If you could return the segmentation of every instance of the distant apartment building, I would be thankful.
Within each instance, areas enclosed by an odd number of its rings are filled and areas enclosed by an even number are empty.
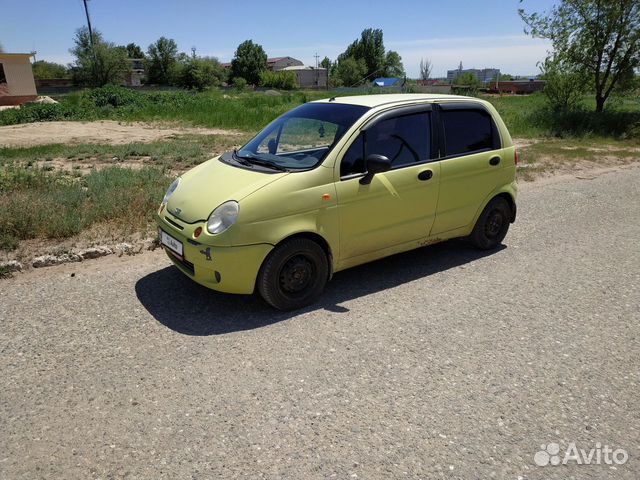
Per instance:
[[[451,70],[447,70],[447,81],[450,83],[454,83],[459,76],[463,74],[470,73],[476,77],[480,82],[487,83],[498,80],[500,75],[500,70],[495,68],[475,69],[462,69],[462,62],[458,68],[459,69]]]

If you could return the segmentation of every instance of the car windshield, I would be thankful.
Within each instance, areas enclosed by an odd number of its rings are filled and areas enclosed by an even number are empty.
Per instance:
[[[236,157],[240,161],[281,170],[301,170],[313,168],[322,161],[344,134],[369,108],[361,106],[331,103],[307,103],[288,112],[271,123],[243,147],[234,153]]]

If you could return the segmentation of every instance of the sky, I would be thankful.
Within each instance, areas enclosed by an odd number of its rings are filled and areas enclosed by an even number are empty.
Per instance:
[[[434,66],[432,76],[445,76],[447,70],[457,68],[461,61],[465,68],[499,68],[504,74],[527,75],[539,73],[537,62],[543,60],[551,46],[546,40],[530,38],[524,32],[524,25],[517,12],[518,8],[539,11],[548,10],[555,0],[411,0],[397,1],[323,0],[319,1],[189,0],[88,0],[92,26],[103,33],[104,38],[117,44],[138,43],[144,50],[161,36],[173,38],[181,51],[190,52],[194,46],[198,55],[215,56],[221,61],[230,61],[238,44],[249,38],[262,45],[269,57],[290,56],[315,66],[315,54],[335,59],[366,27],[383,29],[385,47],[400,54],[409,77],[418,77],[420,58],[429,58]],[[87,24],[82,0],[1,0],[0,43],[6,52],[37,52],[37,59],[67,64],[74,60],[69,52],[75,30]]]

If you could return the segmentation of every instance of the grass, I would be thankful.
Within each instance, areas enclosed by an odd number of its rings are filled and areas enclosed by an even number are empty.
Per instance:
[[[137,170],[113,166],[99,171],[95,170],[78,178],[68,176],[62,172],[50,171],[40,168],[28,167],[23,164],[6,164],[0,171],[0,250],[14,250],[21,240],[37,238],[68,238],[97,223],[108,222],[116,228],[126,231],[148,226],[152,213],[159,203],[166,187],[171,180],[163,168],[147,167]]]
[[[587,95],[577,110],[568,112],[551,112],[545,105],[545,98],[543,94],[539,93],[531,95],[511,96],[491,96],[487,98],[496,108],[507,125],[512,136],[530,138],[550,137],[563,138],[579,138],[616,140],[635,139],[640,142],[640,98],[632,96],[614,99],[610,103],[610,108],[599,114],[594,112],[595,102]]]
[[[13,277],[12,276],[12,271],[7,267],[0,265],[0,279]]]
[[[327,96],[327,92],[289,92],[276,96],[269,96],[262,93],[247,92],[241,93],[224,93],[218,90],[201,93],[178,91],[145,93],[128,90],[120,87],[106,87],[99,89],[89,90],[60,97],[60,104],[30,104],[18,109],[0,111],[0,125],[8,125],[31,122],[62,120],[86,120],[109,119],[132,121],[176,121],[193,125],[234,129],[248,131],[255,131],[261,128],[272,119],[302,103]]]
[[[171,139],[146,143],[133,143],[121,145],[95,144],[68,145],[60,144],[53,144],[21,148],[0,148],[0,165],[23,162],[30,166],[38,163],[61,159],[70,163],[77,162],[88,164],[98,163],[105,164],[111,163],[116,164],[138,159],[144,160],[145,163],[179,170],[192,166],[230,149],[234,146],[245,142],[249,137],[243,136],[226,137],[219,135],[182,135]],[[74,168],[82,168],[76,164]]]

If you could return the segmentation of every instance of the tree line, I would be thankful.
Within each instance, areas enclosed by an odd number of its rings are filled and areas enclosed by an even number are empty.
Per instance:
[[[267,54],[262,46],[250,40],[243,41],[235,51],[230,68],[224,68],[217,58],[197,55],[194,48],[190,54],[179,51],[175,40],[163,36],[147,47],[146,53],[138,44],[118,45],[104,39],[101,32],[94,30],[91,38],[87,27],[77,29],[70,51],[74,57],[74,62],[67,67],[52,62],[36,61],[33,65],[34,77],[38,79],[71,78],[76,84],[96,87],[112,84],[121,84],[132,67],[132,60],[140,60],[144,63],[145,82],[149,84],[170,85],[201,90],[227,82],[242,87],[248,84],[287,89],[298,87],[295,73],[289,71],[269,72],[267,64]],[[319,65],[329,71],[332,86],[354,86],[370,81],[376,77],[403,77],[405,73],[400,55],[394,51],[385,49],[382,29],[364,29],[359,38],[352,43],[333,61],[326,56]]]

